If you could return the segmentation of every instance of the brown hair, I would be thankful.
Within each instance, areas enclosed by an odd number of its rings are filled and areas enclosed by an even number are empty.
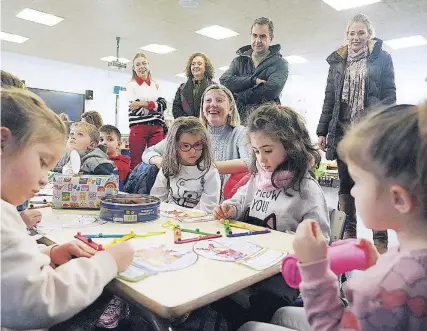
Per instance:
[[[80,129],[84,131],[90,136],[91,142],[92,143],[98,144],[100,139],[100,134],[97,127],[89,123],[81,122],[76,122],[72,124],[70,130],[72,130],[76,128]]]
[[[348,163],[353,163],[381,179],[393,178],[399,180],[420,202],[423,212],[423,217],[427,217],[427,102],[420,106],[408,105],[396,105],[372,114],[368,116],[349,131],[338,145],[338,153],[341,159]]]
[[[206,54],[202,53],[194,53],[188,59],[185,71],[187,78],[193,78],[193,75],[191,71],[191,64],[195,57],[199,56],[203,58],[205,62],[205,70],[204,75],[207,79],[212,80],[214,76],[215,71],[214,67],[209,59]]]
[[[260,18],[255,19],[252,25],[251,30],[251,32],[252,34],[252,30],[255,25],[267,25],[269,30],[270,39],[272,40],[274,36],[274,26],[273,22],[269,19],[264,17],[260,17]]]
[[[275,140],[279,139],[286,151],[287,159],[275,169],[272,175],[272,185],[276,187],[275,182],[275,178],[279,171],[286,170],[293,172],[293,178],[288,187],[293,189],[299,191],[302,180],[313,166],[319,164],[321,159],[319,151],[311,141],[308,131],[302,119],[299,114],[290,108],[286,107],[279,109],[276,103],[266,103],[255,110],[248,118],[247,132],[248,138],[252,133],[261,132],[272,139]],[[256,164],[257,160],[254,154],[251,159],[250,172],[255,175],[258,172]]]
[[[14,87],[24,89],[26,88],[25,84],[17,77],[9,73],[2,70],[1,71],[1,87],[3,88],[7,88]]]
[[[121,139],[121,134],[118,128],[112,125],[105,125],[99,128],[99,130],[100,133],[105,133],[110,135],[112,134],[116,135],[117,138],[120,143]]]
[[[137,76],[137,75],[134,69],[134,63],[136,59],[141,57],[146,59],[148,63],[148,59],[145,54],[141,53],[137,53],[134,57],[132,61],[132,79],[130,80],[135,80]],[[148,74],[148,78],[149,76],[151,80],[151,72],[149,69]]]
[[[190,116],[188,117],[180,117],[173,122],[166,138],[166,147],[163,156],[162,167],[165,177],[175,177],[181,172],[181,164],[178,152],[179,147],[178,142],[182,134],[187,133],[200,135],[203,146],[201,157],[197,160],[196,164],[199,170],[209,170],[213,164],[213,158],[211,148],[211,142],[206,129],[198,118]]]
[[[102,126],[103,126],[103,121],[101,116],[99,112],[95,111],[86,111],[88,112],[84,112],[81,116],[82,119],[85,119],[86,122],[93,125],[98,129]]]
[[[1,91],[1,126],[9,129],[15,139],[18,150],[23,148],[32,143],[45,143],[63,141],[65,147],[67,135],[67,129],[65,125],[55,113],[47,107],[43,100],[33,93],[29,91],[18,88],[8,88]]]
[[[228,120],[228,124],[233,127],[235,127],[241,124],[240,120],[240,116],[238,112],[237,105],[236,105],[234,97],[232,93],[229,89],[222,85],[217,84],[213,84],[213,85],[208,86],[204,92],[201,99],[200,111],[200,115],[199,116],[200,120],[205,127],[207,126],[207,121],[203,111],[204,98],[208,91],[213,90],[220,90],[225,92],[225,93],[228,97],[230,106],[231,114]]]

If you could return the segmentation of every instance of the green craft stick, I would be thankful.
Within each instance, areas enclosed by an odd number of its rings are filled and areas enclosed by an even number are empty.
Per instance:
[[[194,230],[188,229],[181,229],[182,232],[192,233],[196,234],[205,235],[212,235],[215,233],[208,233]]]

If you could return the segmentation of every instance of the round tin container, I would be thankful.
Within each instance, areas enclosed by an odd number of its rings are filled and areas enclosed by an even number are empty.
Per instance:
[[[145,222],[151,221],[156,219],[159,217],[160,205],[160,200],[156,197],[148,195],[132,194],[120,194],[116,195],[108,195],[102,198],[100,204],[100,219],[105,221],[126,223]]]

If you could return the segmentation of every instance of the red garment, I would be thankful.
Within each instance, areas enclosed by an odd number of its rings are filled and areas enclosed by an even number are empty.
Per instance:
[[[151,80],[149,76],[146,80],[145,78],[145,80],[137,76],[135,77],[135,81],[136,81],[138,85],[142,85],[145,82],[149,87],[151,84]]]
[[[163,126],[159,124],[153,125],[138,123],[140,124],[135,124],[130,127],[129,142],[129,146],[131,157],[131,170],[133,170],[138,164],[142,162],[142,155],[146,147],[149,147],[156,144],[162,140],[164,136]]]
[[[129,156],[123,155],[119,155],[114,157],[110,157],[109,159],[114,162],[116,167],[117,167],[118,171],[119,178],[122,183],[124,183],[130,171],[130,164],[131,160]]]

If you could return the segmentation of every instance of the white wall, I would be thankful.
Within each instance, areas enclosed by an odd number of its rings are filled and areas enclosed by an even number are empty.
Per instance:
[[[93,90],[94,100],[86,100],[85,110],[95,110],[101,113],[105,124],[115,124],[115,96],[113,90],[113,86],[125,86],[129,80],[131,75],[129,69],[125,72],[117,72],[88,67],[67,63],[2,51],[1,54],[1,66],[3,70],[11,73],[26,81],[28,87],[78,93],[84,94],[86,90]],[[170,82],[162,81],[157,80],[161,87],[165,98],[168,102],[172,101],[175,95],[178,85]],[[124,133],[128,133],[127,120],[127,109],[123,110],[123,98],[119,101],[122,106],[119,110],[120,114],[119,123],[119,129]]]

